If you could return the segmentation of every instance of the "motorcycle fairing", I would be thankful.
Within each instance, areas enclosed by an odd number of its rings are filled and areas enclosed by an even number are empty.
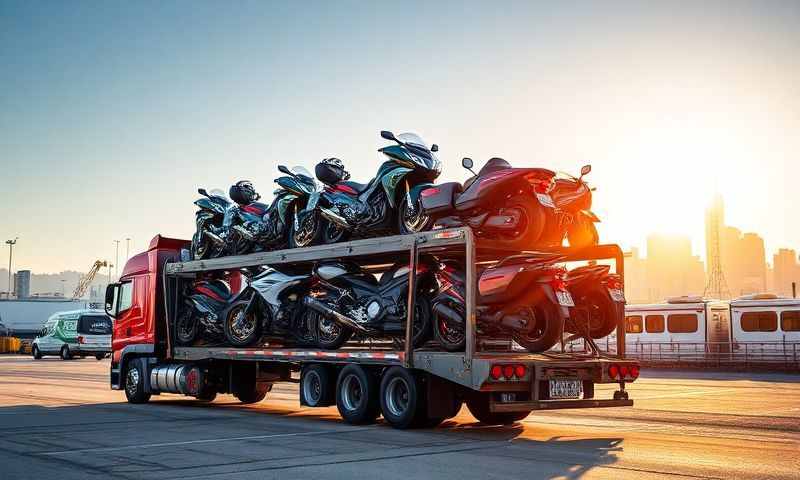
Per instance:
[[[225,201],[221,199],[217,200],[213,200],[212,198],[204,198],[206,197],[198,199],[193,203],[202,209],[213,211],[217,213],[224,214],[229,202]]]
[[[392,208],[397,208],[396,201],[396,191],[404,177],[414,170],[413,169],[398,166],[387,172],[381,178],[381,183],[386,193],[389,203]]]

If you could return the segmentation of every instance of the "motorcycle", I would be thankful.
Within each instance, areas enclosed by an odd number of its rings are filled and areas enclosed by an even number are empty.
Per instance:
[[[304,302],[309,311],[316,313],[317,337],[318,346],[325,349],[338,349],[354,334],[367,337],[382,336],[391,336],[397,339],[404,338],[407,315],[407,303],[410,268],[407,264],[397,263],[382,274],[379,280],[353,262],[325,261],[316,265],[313,271],[314,284]],[[427,299],[435,292],[434,276],[429,261],[421,258],[416,271],[416,300],[414,309],[412,333],[412,345],[417,348],[430,338],[430,306]]]
[[[184,296],[184,307],[180,309],[175,324],[175,338],[177,344],[185,346],[193,344],[198,337],[204,337],[208,340],[214,341],[221,340],[223,336],[223,330],[221,318],[228,306],[232,295],[230,285],[222,279],[202,279],[194,282],[188,286]]]
[[[398,232],[402,234],[422,231],[428,228],[428,218],[422,214],[419,197],[421,191],[429,187],[441,172],[441,165],[435,154],[439,148],[435,144],[428,148],[424,140],[412,133],[405,133],[395,136],[392,132],[382,131],[381,137],[397,143],[378,149],[386,158],[374,178],[365,184],[348,181],[349,176],[338,159],[325,159],[315,167],[316,176],[325,186],[324,190],[309,203],[307,208],[297,218],[299,224],[296,230],[310,232],[305,236],[307,244],[320,241],[328,244],[346,240],[352,236],[371,236]]]
[[[236,237],[245,240],[245,248],[235,250],[233,254],[243,254],[255,251],[300,247],[294,240],[300,236],[295,230],[294,218],[299,210],[304,208],[310,196],[317,191],[317,185],[310,173],[304,167],[293,167],[291,170],[281,164],[277,169],[286,175],[274,180],[281,187],[275,190],[273,201],[268,205],[257,202],[252,202],[238,206],[234,211],[230,229],[236,233],[230,244],[237,245]]]
[[[595,339],[603,338],[613,332],[625,314],[625,299],[621,279],[618,275],[609,273],[610,267],[606,265],[586,265],[569,271],[567,278],[567,287],[573,298],[576,306],[570,309],[570,319],[564,328],[568,333],[577,334]]]
[[[196,215],[196,231],[192,237],[191,252],[193,259],[204,259],[218,256],[224,251],[226,242],[219,234],[222,230],[226,214],[233,204],[220,189],[213,189],[210,193],[201,187],[197,192],[204,197],[193,202],[198,208]]]
[[[305,314],[301,300],[308,290],[311,279],[310,275],[289,270],[281,271],[271,268],[267,268],[249,280],[246,287],[231,302],[224,315],[223,327],[225,338],[229,344],[238,347],[253,345],[264,336],[274,337],[283,343],[287,340],[295,344],[304,346],[315,345],[315,324],[308,323],[314,319]]]
[[[535,353],[548,350],[560,340],[565,323],[569,317],[569,309],[575,305],[565,283],[566,269],[555,264],[563,257],[547,254],[525,254],[508,257],[490,267],[478,272],[478,299],[476,303],[476,326],[478,335],[509,337],[530,352]],[[432,302],[434,336],[446,351],[463,351],[466,343],[465,318],[465,274],[456,263],[446,260],[436,272],[438,288]]]
[[[587,209],[591,201],[589,188],[581,179],[555,180],[556,173],[550,170],[538,168],[514,168],[506,161],[500,158],[491,158],[477,174],[472,170],[473,164],[471,158],[464,158],[461,165],[474,174],[463,185],[456,182],[450,182],[430,187],[422,191],[420,197],[424,215],[433,219],[432,225],[433,229],[466,226],[471,227],[479,238],[492,240],[497,247],[510,250],[525,250],[537,245],[561,246],[566,233],[573,246],[585,246],[592,243],[585,232],[587,228],[595,229],[592,222],[600,220]],[[582,171],[582,176],[591,169],[587,165]],[[595,231],[593,242],[597,244],[597,236]]]

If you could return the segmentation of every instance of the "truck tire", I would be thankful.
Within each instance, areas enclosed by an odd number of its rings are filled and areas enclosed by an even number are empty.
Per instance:
[[[394,366],[387,370],[383,375],[380,387],[380,399],[381,409],[384,419],[394,428],[403,429],[426,426],[428,420],[427,413],[427,402],[425,386],[412,372],[402,367]],[[441,423],[442,419],[434,424]]]
[[[486,393],[476,393],[468,398],[466,403],[468,408],[472,414],[479,422],[489,425],[509,425],[521,420],[530,415],[531,410],[523,412],[490,412],[490,394]]]
[[[60,356],[62,360],[70,360],[73,358],[71,352],[70,354],[69,348],[67,345],[63,345],[60,351]]]
[[[251,388],[247,388],[234,392],[234,396],[243,404],[251,404],[261,402],[266,396],[270,389],[270,386],[266,384],[257,384]]]
[[[33,345],[32,350],[31,348],[32,356],[35,360],[38,360],[42,358],[42,354],[37,345]]]
[[[99,361],[104,359],[106,355],[107,354],[101,353],[97,353],[99,354],[95,354],[95,359]]]
[[[352,424],[363,424],[374,423],[380,412],[379,391],[379,385],[374,375],[357,364],[350,364],[343,368],[338,377],[336,391],[336,403],[339,413],[346,422]]]
[[[304,367],[301,372],[300,385],[300,395],[301,405],[305,405],[311,407],[324,407],[332,405],[336,401],[334,400],[336,388],[331,368],[326,365],[320,364],[312,364]]]
[[[134,358],[126,362],[126,370],[124,378],[124,386],[126,397],[129,403],[138,404],[145,403],[149,401],[151,394],[144,391],[144,385],[145,373],[140,360]]]
[[[199,400],[205,402],[213,402],[217,395],[217,392],[215,388],[207,385],[204,385],[198,393],[196,397]]]

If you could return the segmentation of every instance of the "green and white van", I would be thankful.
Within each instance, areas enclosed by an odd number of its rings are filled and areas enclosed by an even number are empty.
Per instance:
[[[89,355],[93,355],[99,360],[105,357],[111,350],[112,319],[102,311],[98,310],[74,310],[76,311],[60,312],[52,315],[32,343],[32,354],[35,360],[45,355],[59,355],[62,359],[67,360],[77,356],[83,357]]]

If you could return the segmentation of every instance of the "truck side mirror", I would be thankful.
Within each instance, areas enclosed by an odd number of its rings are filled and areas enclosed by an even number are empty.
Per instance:
[[[105,295],[105,302],[104,309],[106,314],[113,318],[115,317],[115,299],[117,296],[118,289],[120,284],[116,283],[112,284],[108,284]]]

